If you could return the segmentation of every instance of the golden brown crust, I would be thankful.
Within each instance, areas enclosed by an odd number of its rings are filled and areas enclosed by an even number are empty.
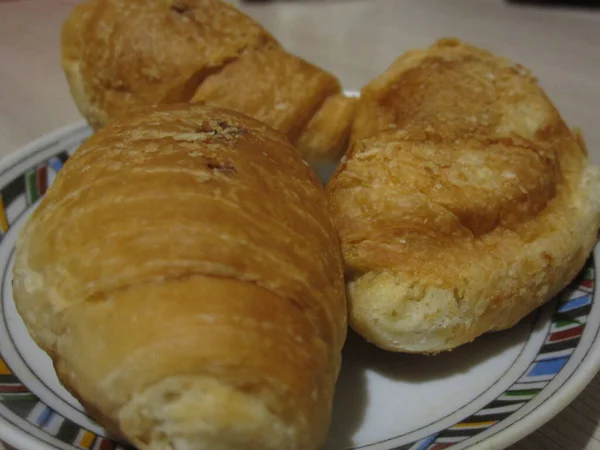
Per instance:
[[[524,68],[455,40],[442,40],[427,50],[409,52],[362,90],[352,133],[352,147],[328,186],[335,222],[341,239],[347,274],[351,325],[371,341],[389,350],[416,352],[435,352],[456,347],[487,331],[507,328],[557,293],[581,268],[594,245],[600,220],[600,178],[597,168],[589,166],[579,140],[568,128],[532,76]]]
[[[92,0],[77,6],[64,24],[62,38],[63,65],[71,84],[84,86],[84,90],[74,97],[85,117],[96,127],[103,126],[109,120],[126,112],[131,106],[183,101],[189,99],[198,83],[207,75],[238,56],[244,49],[258,47],[274,40],[264,28],[229,4],[218,0],[164,0],[149,2],[138,0]]]
[[[347,147],[347,142],[354,117],[357,99],[341,93],[328,97],[318,111],[311,119],[294,143],[296,147],[306,159],[314,162],[323,161],[335,161],[340,159]]]
[[[283,50],[275,40],[263,27],[228,3],[218,0],[159,0],[150,2],[139,0],[90,0],[77,6],[64,24],[62,35],[62,62],[73,97],[80,111],[92,126],[97,129],[130,110],[151,105],[189,101],[202,101],[244,112],[272,126],[294,140],[328,96],[340,92],[339,83],[334,76]],[[324,155],[339,149],[319,149]]]
[[[192,103],[203,102],[239,111],[257,119],[280,131],[293,141],[316,112],[327,97],[340,91],[340,85],[335,77],[298,57],[290,54],[277,45],[269,45],[259,49],[253,49],[245,52],[236,60],[217,73],[207,78],[199,87],[191,100]]]
[[[14,293],[17,306],[35,341],[52,355],[61,380],[91,409],[95,416],[142,448],[154,448],[182,438],[197,448],[316,449],[325,437],[346,328],[344,288],[339,248],[324,193],[317,178],[285,138],[264,124],[237,113],[207,106],[172,105],[132,114],[110,123],[79,148],[64,167],[19,237],[14,274]]]

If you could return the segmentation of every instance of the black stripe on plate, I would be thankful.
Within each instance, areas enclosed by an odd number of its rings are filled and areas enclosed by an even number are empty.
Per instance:
[[[24,195],[26,190],[25,183],[25,176],[19,176],[13,180],[3,189],[1,193],[4,206],[6,208],[16,200],[19,196]]]
[[[479,414],[475,416],[471,416],[463,422],[480,421],[500,421],[515,413],[518,409],[514,411],[503,413]],[[521,401],[521,403],[525,404],[525,401]],[[487,410],[487,405],[486,408],[482,408]]]
[[[69,156],[68,152],[64,151],[56,155],[56,157],[60,159],[63,163],[67,161],[69,157]]]
[[[592,305],[590,302],[590,304],[584,305],[568,311],[555,313],[553,317],[553,321],[570,320],[574,320],[579,317],[589,315]],[[590,293],[585,295],[591,295]]]
[[[34,408],[39,401],[39,399],[34,396],[26,395],[21,396],[3,397],[3,404],[12,412],[21,418],[26,419],[27,417]]]
[[[56,433],[56,438],[63,442],[72,444],[80,431],[81,427],[70,420],[65,418],[57,434]]]
[[[0,375],[0,384],[22,384],[22,382],[13,374],[4,374]]]
[[[579,336],[574,339],[552,343],[547,344],[543,345],[539,353],[539,354],[543,354],[560,351],[568,349],[573,349],[577,347],[582,336]]]
[[[492,408],[502,407],[514,404],[517,404],[526,402],[526,400],[520,399],[516,399],[512,400],[507,398],[506,400],[501,400],[497,399],[493,401],[485,407],[485,409]],[[488,421],[487,417],[484,421]]]

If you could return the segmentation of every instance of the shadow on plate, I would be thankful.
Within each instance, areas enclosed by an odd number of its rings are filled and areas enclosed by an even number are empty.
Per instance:
[[[461,373],[465,373],[486,360],[494,357],[510,348],[523,345],[526,341],[538,317],[539,312],[534,312],[523,320],[512,330],[492,333],[481,336],[473,342],[462,346],[452,351],[430,356],[387,352],[366,341],[350,329],[343,353],[342,369],[338,381],[333,406],[333,417],[326,449],[333,448],[340,449],[351,448],[355,445],[353,437],[363,424],[365,411],[369,402],[367,387],[367,372],[374,372],[393,381],[412,383],[423,383],[442,379]]]

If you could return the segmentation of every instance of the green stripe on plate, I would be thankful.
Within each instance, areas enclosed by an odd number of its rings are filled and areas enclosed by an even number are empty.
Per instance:
[[[36,170],[29,170],[25,175],[26,188],[27,198],[28,203],[31,204],[38,200],[40,196],[38,190],[36,176]]]
[[[530,389],[528,390],[514,390],[508,391],[504,393],[504,396],[531,396],[535,395],[541,391],[541,389]]]

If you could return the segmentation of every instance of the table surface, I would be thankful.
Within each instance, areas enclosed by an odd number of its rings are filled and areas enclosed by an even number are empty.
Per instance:
[[[587,140],[591,161],[600,163],[600,11],[566,9],[518,7],[499,0],[328,0],[288,1],[242,4],[241,8],[263,24],[291,51],[337,74],[346,89],[357,89],[386,68],[395,58],[408,49],[426,46],[439,37],[456,36],[521,62],[534,72],[569,124],[581,127]],[[0,156],[6,155],[32,140],[54,129],[81,119],[71,99],[59,62],[59,32],[61,24],[76,0],[0,0]],[[596,377],[575,401],[547,424],[513,446],[512,450],[539,449],[600,449],[600,377]]]

